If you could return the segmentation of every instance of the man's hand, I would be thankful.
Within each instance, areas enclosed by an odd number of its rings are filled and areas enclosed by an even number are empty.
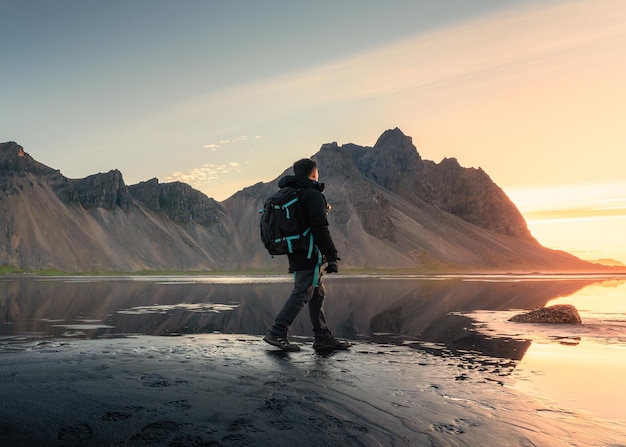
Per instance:
[[[339,260],[335,260],[333,261],[329,261],[328,264],[324,270],[328,273],[338,273],[338,266],[337,261]]]

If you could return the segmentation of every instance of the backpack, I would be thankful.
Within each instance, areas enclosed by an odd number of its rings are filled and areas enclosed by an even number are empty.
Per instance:
[[[271,256],[291,254],[297,251],[308,251],[308,258],[312,256],[314,247],[313,238],[309,227],[302,231],[302,225],[299,221],[298,211],[300,190],[292,187],[282,188],[266,200],[263,208],[259,210],[261,214],[260,223],[260,233],[262,242]]]

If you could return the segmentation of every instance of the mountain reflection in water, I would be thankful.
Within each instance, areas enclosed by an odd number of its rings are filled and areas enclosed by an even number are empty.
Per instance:
[[[5,278],[0,281],[0,336],[5,343],[41,338],[94,338],[124,336],[133,334],[168,335],[216,332],[250,334],[264,334],[290,292],[292,285],[290,276],[274,276],[262,277],[246,276],[242,277],[87,277],[57,278],[27,277]],[[450,313],[489,310],[531,309],[540,306],[557,297],[569,295],[599,280],[592,277],[554,278],[532,277],[528,278],[510,277],[326,276],[327,299],[325,307],[330,326],[336,335],[343,338],[393,342],[412,340],[411,346],[422,349],[440,350],[444,345],[452,354],[470,350],[494,357],[520,360],[529,345],[529,341],[483,335],[471,330],[472,320],[464,316]],[[291,336],[312,336],[306,307],[298,317],[291,329]]]

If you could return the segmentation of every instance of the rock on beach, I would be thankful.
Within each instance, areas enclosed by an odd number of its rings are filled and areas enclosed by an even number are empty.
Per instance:
[[[576,308],[571,305],[555,305],[552,306],[536,309],[524,314],[518,314],[510,318],[508,321],[526,323],[539,323],[562,324],[581,324],[582,321]]]

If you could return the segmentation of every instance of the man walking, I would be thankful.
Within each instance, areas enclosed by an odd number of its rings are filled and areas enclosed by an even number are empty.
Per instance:
[[[308,302],[309,312],[315,338],[313,348],[318,351],[344,350],[350,348],[350,343],[340,341],[334,338],[327,325],[322,306],[325,296],[325,292],[322,282],[321,264],[325,261],[329,263],[324,270],[328,273],[337,273],[339,260],[335,246],[328,229],[328,205],[323,194],[324,184],[318,182],[319,174],[316,161],[305,158],[294,162],[293,167],[294,175],[289,175],[280,179],[278,186],[282,188],[292,187],[300,190],[298,204],[298,216],[304,227],[309,227],[312,234],[316,253],[312,255],[303,250],[288,254],[290,272],[294,272],[294,289],[276,318],[272,327],[264,337],[264,341],[285,351],[299,351],[300,347],[288,341],[287,336],[289,328],[302,308]]]

